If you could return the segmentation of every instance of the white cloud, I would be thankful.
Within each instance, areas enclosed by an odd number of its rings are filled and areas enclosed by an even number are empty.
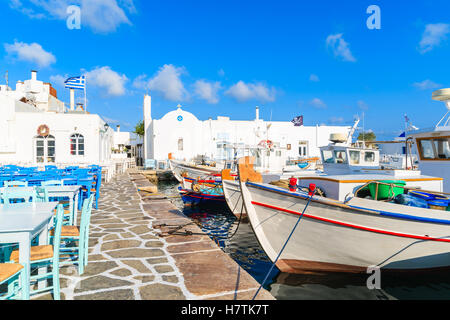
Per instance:
[[[318,76],[314,74],[311,74],[309,78],[310,81],[315,82],[319,82],[320,80]]]
[[[420,82],[413,83],[413,86],[421,90],[425,90],[434,89],[441,87],[443,86],[428,79]]]
[[[131,14],[137,13],[133,0],[119,0],[119,4],[116,0],[9,0],[10,7],[23,13],[31,18],[40,19],[48,18],[49,19],[66,20],[68,16],[66,11],[68,6],[73,5],[81,6],[81,27],[87,26],[95,32],[102,33],[107,33],[115,31],[120,25],[125,24],[132,25],[125,11]]]
[[[37,43],[33,43],[29,44],[15,41],[14,44],[4,44],[4,47],[7,53],[12,56],[17,58],[18,60],[31,62],[35,64],[40,67],[46,67],[56,62],[55,56],[51,53],[44,50],[41,45]]]
[[[194,90],[197,96],[207,101],[212,104],[216,104],[219,102],[218,93],[218,92],[221,88],[221,86],[220,82],[210,82],[203,80],[199,80],[194,83]]]
[[[311,100],[310,104],[314,107],[318,109],[323,109],[327,108],[326,104],[320,99],[319,98],[315,98]]]
[[[344,118],[342,117],[338,117],[334,116],[330,118],[329,121],[332,124],[340,124],[344,123]]]
[[[326,40],[326,43],[327,47],[332,49],[333,53],[336,57],[340,57],[342,60],[346,61],[355,62],[356,60],[352,54],[349,48],[349,44],[344,40],[342,36],[344,34],[340,33],[342,34],[337,34],[329,35]]]
[[[187,98],[188,94],[180,77],[186,72],[184,67],[176,67],[170,64],[171,65],[165,65],[161,67],[155,76],[148,81],[147,85],[148,89],[156,91],[162,93],[165,99],[173,101],[181,101]]]
[[[357,101],[357,103],[358,107],[362,110],[368,110],[369,108],[369,107],[364,101],[361,100]]]
[[[95,31],[101,33],[106,33],[114,31],[122,24],[132,25],[123,9],[118,6],[116,0],[82,0],[81,11],[82,26],[85,23]]]
[[[425,26],[425,30],[422,36],[422,38],[419,44],[419,50],[422,54],[427,52],[431,50],[438,45],[443,41],[447,39],[447,36],[450,32],[450,24],[438,23],[436,24],[429,24]]]
[[[147,76],[148,75],[142,74],[144,75],[140,75],[134,79],[133,84],[132,83],[133,87],[134,87],[138,89],[147,89],[148,85],[148,80],[146,80]]]
[[[276,92],[275,88],[269,88],[265,85],[260,83],[256,83],[252,84],[252,83],[247,84],[242,81],[239,81],[234,85],[229,88],[226,92],[226,94],[236,99],[237,101],[242,102],[249,100],[254,99],[261,101],[266,101],[271,102],[275,101]]]
[[[67,74],[63,76],[61,75],[54,75],[50,76],[50,82],[51,82],[53,86],[63,87],[64,89],[65,85],[65,79],[66,81],[69,77]]]
[[[86,86],[93,85],[102,89],[106,91],[107,94],[114,96],[121,96],[126,93],[125,84],[128,80],[128,79],[125,75],[121,75],[113,70],[108,66],[98,67],[90,71],[85,73],[86,79]]]

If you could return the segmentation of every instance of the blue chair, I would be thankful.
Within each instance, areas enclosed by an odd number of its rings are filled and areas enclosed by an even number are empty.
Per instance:
[[[64,185],[77,185],[78,181],[78,178],[74,176],[66,176],[62,178],[63,184]]]
[[[5,181],[4,183],[4,187],[28,187],[28,182],[26,181],[22,181],[16,180],[18,181]]]
[[[19,291],[21,294],[20,298],[24,299],[26,293],[29,288],[29,284],[24,282],[25,278],[24,272],[25,272],[23,265],[16,263],[0,263],[0,286],[6,285],[7,291],[6,293],[0,293],[0,300],[14,300],[19,298]]]
[[[30,187],[9,187],[5,188],[2,195],[3,203],[6,204],[11,204],[23,202],[35,202],[37,199],[37,197],[35,189]]]
[[[53,165],[46,165],[45,167],[45,171],[50,171],[58,169],[57,166]]]
[[[31,179],[27,181],[28,186],[41,186],[44,181],[43,179]]]
[[[63,181],[61,180],[47,180],[49,181],[44,181],[42,182],[42,186],[63,186]]]
[[[94,195],[92,195],[84,201],[81,216],[80,226],[62,226],[61,239],[65,245],[60,248],[62,256],[68,256],[71,261],[62,261],[60,265],[67,265],[76,263],[78,266],[79,275],[84,274],[84,268],[88,263],[88,255],[89,233],[90,222]],[[72,246],[73,242],[78,242],[78,246]]]
[[[49,195],[47,188],[41,186],[35,188],[36,196],[36,202],[50,202]]]
[[[53,296],[55,300],[60,300],[60,289],[59,272],[60,254],[61,232],[63,220],[63,206],[58,204],[56,218],[56,225],[53,231],[53,245],[31,246],[30,256],[31,268],[45,268],[52,267],[50,272],[43,274],[32,275],[30,279],[31,284],[41,281],[47,281],[50,277],[52,280],[52,285],[39,289],[30,291],[30,295],[38,294],[39,293],[50,290],[53,292]],[[10,260],[17,263],[19,259],[19,250],[14,250],[11,255]]]
[[[101,170],[102,169],[98,170],[96,174],[94,174],[94,178],[95,184],[94,182],[95,196],[95,208],[98,209],[98,202],[100,195],[100,191],[102,178],[102,174]]]
[[[82,204],[84,200],[89,198],[90,197],[92,192],[96,193],[95,192],[95,190],[94,186],[95,182],[94,178],[81,178],[83,179],[78,179],[77,184],[81,186],[81,189],[79,195],[78,210],[81,210]]]

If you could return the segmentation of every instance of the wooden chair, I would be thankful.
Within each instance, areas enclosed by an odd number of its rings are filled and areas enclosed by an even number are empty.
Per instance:
[[[3,203],[7,204],[23,202],[35,202],[37,198],[35,189],[31,187],[6,187],[3,192],[2,197]]]
[[[24,282],[25,277],[24,274],[24,269],[23,265],[16,263],[0,263],[0,285],[7,284],[7,292],[3,294],[0,292],[0,300],[14,300],[19,298],[19,292],[21,293],[21,297],[23,300],[27,289],[29,291],[29,284]]]
[[[30,277],[31,283],[42,281],[46,281],[50,278],[52,278],[52,285],[35,290],[30,290],[30,295],[36,294],[50,290],[53,292],[53,296],[55,300],[60,300],[60,292],[59,269],[61,233],[63,218],[63,212],[64,214],[63,206],[59,204],[57,208],[56,223],[56,227],[54,228],[53,245],[47,245],[33,246],[31,247],[30,256],[31,268],[37,268],[35,269],[46,268],[46,274],[38,274]],[[19,262],[19,250],[16,250],[11,253],[10,261],[15,262]],[[49,273],[48,269],[51,265],[51,270]]]
[[[84,201],[82,209],[80,226],[63,226],[61,232],[61,239],[66,245],[60,248],[62,256],[71,258],[71,262],[66,260],[61,261],[61,265],[66,265],[77,264],[78,266],[79,275],[84,274],[84,268],[88,262],[88,255],[89,233],[90,221],[94,197],[93,193],[89,198]],[[74,243],[78,244],[74,247],[69,245]]]

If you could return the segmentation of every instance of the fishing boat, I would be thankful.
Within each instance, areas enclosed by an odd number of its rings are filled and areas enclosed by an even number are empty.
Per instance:
[[[182,185],[178,189],[182,199],[184,203],[195,204],[225,203],[225,199],[223,193],[223,191],[220,180],[198,180],[186,177],[182,177]]]
[[[415,132],[413,136],[416,140],[421,161],[425,160],[420,168],[428,173],[433,172],[431,166],[439,168],[441,174],[425,175],[419,170],[382,169],[378,166],[379,152],[360,146],[344,146],[337,143],[321,148],[321,156],[325,174],[300,178],[297,190],[292,191],[264,183],[261,178],[254,170],[251,157],[240,159],[238,165],[242,198],[253,230],[265,252],[282,272],[299,273],[316,271],[337,272],[366,272],[369,266],[376,266],[386,270],[405,271],[424,271],[432,269],[448,268],[450,264],[450,219],[449,194],[440,175],[448,174],[446,146],[448,127],[439,126],[434,130],[427,132]],[[282,248],[300,217],[302,221],[293,233],[283,252],[278,256]],[[310,187],[320,187],[322,194],[309,194]],[[440,91],[432,96],[442,100],[444,92]],[[421,138],[432,143],[421,143]]]
[[[299,226],[292,235],[288,244],[276,263],[281,272],[298,273],[314,271],[351,272],[365,272],[369,266],[377,266],[385,269],[404,270],[425,270],[450,266],[450,212],[429,208],[421,208],[393,202],[391,196],[398,195],[407,196],[406,192],[415,191],[424,184],[432,190],[424,194],[446,197],[442,192],[442,179],[420,175],[413,178],[405,178],[406,184],[384,183],[390,176],[381,174],[365,175],[347,175],[310,178],[301,181],[299,190],[291,191],[271,185],[262,183],[261,177],[253,170],[250,159],[240,159],[239,166],[240,185],[243,201],[253,230],[269,258],[274,262],[294,226],[308,202],[310,197],[307,189],[302,188],[303,183],[310,184],[315,181],[327,195],[313,195]],[[375,187],[376,199],[368,198],[367,189],[370,185]],[[384,198],[387,189],[388,198]]]
[[[180,183],[183,181],[183,177],[200,178],[204,178],[210,176],[220,176],[220,172],[224,167],[218,167],[216,162],[210,162],[209,165],[199,163],[182,161],[181,160],[169,159],[169,165],[170,169],[175,177]]]

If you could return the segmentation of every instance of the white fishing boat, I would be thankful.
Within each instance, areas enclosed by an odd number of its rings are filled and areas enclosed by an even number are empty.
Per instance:
[[[179,160],[169,159],[169,166],[172,172],[175,177],[180,183],[183,181],[183,177],[188,177],[192,178],[199,179],[210,177],[220,177],[220,172],[225,168],[230,166],[231,162],[219,164],[212,162],[208,165],[192,162],[194,161],[188,162]]]
[[[256,158],[253,167],[256,171],[260,172],[264,183],[268,183],[294,177],[314,176],[322,174],[323,170],[318,170],[318,165],[320,161],[320,158],[315,157],[296,160],[287,160],[292,163],[284,167],[278,166],[266,167],[265,171],[263,166],[261,166],[261,159],[257,158],[265,152],[256,152],[254,154]],[[222,173],[222,183],[224,196],[229,208],[236,217],[247,216],[246,210],[243,204],[239,180],[237,179],[237,175],[231,175],[229,170],[224,170]],[[332,134],[330,138],[334,142],[346,146],[351,144],[352,136],[360,122],[358,118],[347,135],[339,134]],[[329,165],[325,165],[327,169],[331,169]],[[265,161],[265,163],[269,163],[269,161]],[[300,166],[299,164],[305,164]]]
[[[301,184],[315,182],[325,192],[327,196],[314,195],[300,223],[276,264],[282,272],[298,273],[312,271],[366,272],[368,266],[377,266],[387,269],[406,270],[430,269],[450,266],[450,213],[445,211],[413,207],[386,201],[379,201],[359,197],[364,187],[372,181],[400,178],[386,174],[352,174],[348,175],[334,175],[302,179]],[[242,159],[239,165],[240,184],[243,201],[252,227],[262,247],[271,260],[274,261],[308,201],[308,193],[302,190],[293,192],[271,185],[262,183],[256,172],[252,172],[251,164],[247,163]],[[407,177],[402,177],[406,182],[405,188],[411,190],[425,185],[435,194],[442,194],[442,179],[419,175]],[[375,184],[379,188],[387,186]],[[243,182],[248,180],[256,182]]]
[[[447,178],[449,153],[448,145],[450,128],[448,117],[445,122],[441,121],[432,131],[413,132],[420,158],[420,169],[429,174],[434,171],[436,175],[426,175],[416,170],[383,170],[370,165],[379,155],[377,150],[346,148],[345,152],[337,145],[322,148],[322,160],[326,174],[301,178],[298,191],[291,191],[264,183],[259,175],[253,171],[251,162],[248,158],[239,160],[239,172],[242,197],[251,225],[261,245],[271,260],[275,261],[294,226],[307,204],[310,197],[305,187],[314,184],[323,191],[322,195],[313,195],[299,225],[295,230],[276,264],[280,271],[294,273],[314,271],[365,272],[369,266],[377,266],[387,270],[399,270],[413,271],[448,268],[450,264],[450,212],[447,184],[441,176]],[[445,100],[449,108],[450,90],[440,90],[432,96],[438,100]]]

